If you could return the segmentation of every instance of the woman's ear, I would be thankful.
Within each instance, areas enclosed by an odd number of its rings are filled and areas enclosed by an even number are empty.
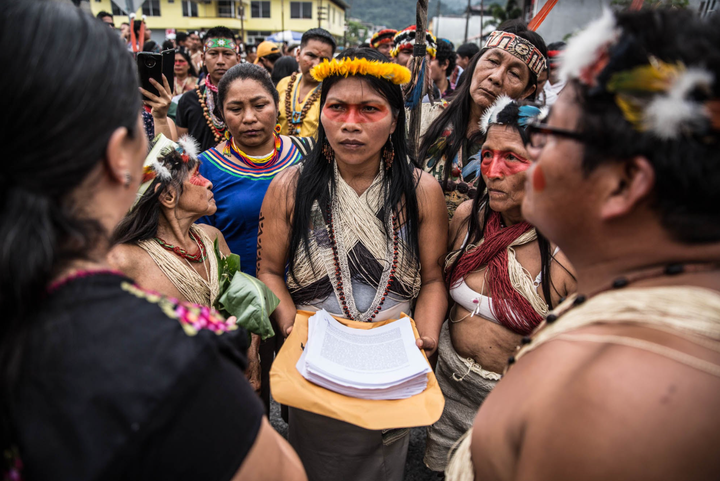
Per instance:
[[[655,175],[653,167],[645,157],[637,156],[625,162],[621,162],[607,167],[608,173],[612,178],[601,208],[601,215],[605,220],[627,215],[650,197],[655,184]]]
[[[169,209],[174,209],[178,202],[178,197],[176,189],[172,185],[168,185],[165,189],[159,196],[159,201],[161,205]],[[159,184],[157,187],[159,188]]]

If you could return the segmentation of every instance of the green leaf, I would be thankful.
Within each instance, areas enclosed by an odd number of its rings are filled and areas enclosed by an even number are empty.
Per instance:
[[[249,331],[260,336],[263,340],[275,335],[269,317],[276,308],[280,301],[265,284],[253,277],[237,270],[225,292],[221,293],[216,303],[220,311],[237,317],[237,324]]]

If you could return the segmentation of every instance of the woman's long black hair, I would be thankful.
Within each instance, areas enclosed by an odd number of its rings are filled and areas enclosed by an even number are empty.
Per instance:
[[[467,226],[468,239],[460,248],[449,253],[448,258],[455,256],[455,260],[446,270],[446,279],[450,279],[459,262],[461,257],[458,253],[464,252],[469,245],[477,245],[485,236],[485,228],[492,212],[489,206],[489,195],[486,191],[485,194],[476,196],[473,200],[470,216],[464,222],[463,227]],[[542,285],[543,296],[550,309],[553,309],[551,293],[551,288],[556,290],[553,284],[551,274],[551,263],[555,260],[549,240],[536,229],[541,261]],[[497,116],[499,125],[515,129],[519,134],[524,144],[528,144],[528,138],[526,129],[518,124],[520,103],[512,102],[505,107]],[[462,227],[458,232],[458,236],[467,231]],[[557,262],[563,269],[567,270],[562,264]],[[454,243],[458,239],[452,239]]]
[[[428,128],[421,141],[419,157],[416,161],[420,167],[427,157],[430,148],[449,126],[453,126],[453,130],[440,154],[445,156],[444,181],[448,180],[451,171],[448,167],[459,151],[466,137],[467,126],[470,121],[473,100],[470,93],[473,74],[480,59],[488,49],[482,49],[474,55],[464,73],[465,78],[454,93],[450,104]],[[547,57],[547,49],[544,41],[540,35],[527,29],[525,25],[516,21],[502,23],[498,30],[510,32],[529,41],[538,48],[543,55]],[[537,85],[537,76],[531,71],[528,85]],[[537,92],[534,92],[527,100],[534,100]]]
[[[0,311],[4,314],[0,327],[0,388],[2,392],[2,450],[9,444],[9,421],[7,408],[19,371],[29,332],[36,328],[37,314],[42,308],[48,283],[71,261],[88,258],[98,243],[106,243],[110,233],[103,230],[99,222],[86,216],[77,189],[104,161],[111,136],[119,128],[125,127],[132,137],[139,135],[138,124],[141,102],[134,59],[116,33],[78,8],[63,2],[0,1],[0,62],[18,75],[4,75],[0,81],[1,90],[6,92],[4,114],[0,119],[0,130],[3,136],[3,167],[0,174]]]
[[[398,219],[404,219],[404,229],[410,255],[418,257],[419,208],[415,190],[419,179],[415,174],[413,165],[408,160],[406,136],[404,101],[400,86],[393,84],[386,80],[369,75],[362,77],[368,86],[388,100],[393,114],[397,116],[397,125],[390,139],[394,147],[395,157],[390,168],[386,173],[382,187],[383,205],[390,208]],[[313,150],[306,160],[298,179],[294,197],[295,201],[289,252],[289,272],[294,280],[295,254],[300,248],[309,252],[309,231],[311,224],[311,210],[316,200],[324,211],[329,207],[335,187],[333,163],[328,162],[322,152],[322,147],[328,141],[321,121],[317,131],[317,142]],[[371,49],[349,48],[337,58],[363,58],[371,61],[388,62],[383,55]],[[322,81],[320,111],[332,87],[346,77],[332,76]],[[385,232],[386,237],[392,236],[392,232]]]

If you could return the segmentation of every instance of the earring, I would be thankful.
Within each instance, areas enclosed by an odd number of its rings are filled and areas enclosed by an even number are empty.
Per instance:
[[[277,123],[274,129],[276,134],[279,135],[280,135],[281,131],[281,127],[280,123]]]
[[[328,163],[332,163],[334,159],[335,154],[331,147],[327,141],[326,140],[322,148],[322,150],[323,156],[327,159]]]
[[[383,158],[385,166],[385,171],[389,170],[393,162],[395,155],[394,146],[390,137],[387,142],[383,153]]]
[[[125,188],[129,188],[131,184],[132,180],[130,173],[126,172],[124,175],[124,186]]]

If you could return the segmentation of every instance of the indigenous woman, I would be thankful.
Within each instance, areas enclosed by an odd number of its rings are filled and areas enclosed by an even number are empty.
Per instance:
[[[521,211],[527,170],[531,165],[525,148],[527,120],[539,114],[540,110],[531,106],[522,106],[503,95],[486,113],[482,120],[481,131],[486,137],[479,162],[467,166],[480,169],[487,188],[486,194],[459,206],[451,225],[452,251],[446,264],[446,275],[453,304],[448,322],[442,326],[436,375],[446,400],[442,418],[428,429],[425,463],[435,471],[444,471],[449,449],[471,426],[477,409],[500,378],[508,359],[524,336],[528,335],[558,301],[574,291],[575,283],[564,256],[523,219]]]
[[[262,66],[244,63],[235,66],[225,73],[218,86],[218,98],[223,118],[228,130],[228,139],[200,155],[201,164],[199,173],[212,184],[217,210],[207,213],[200,221],[213,226],[222,232],[231,251],[241,257],[241,270],[250,275],[256,275],[256,260],[258,240],[258,226],[261,221],[260,210],[266,191],[275,176],[302,160],[314,144],[313,138],[299,138],[280,135],[276,124],[279,96],[268,73]],[[278,337],[265,340],[260,347],[262,372],[261,393],[267,411],[270,403],[269,384],[269,375],[277,342],[282,340]]]
[[[218,97],[223,117],[229,132],[228,139],[201,154],[200,174],[212,183],[218,210],[200,219],[222,231],[232,252],[241,256],[242,272],[255,276],[256,270],[257,240],[260,210],[266,190],[275,176],[303,159],[315,143],[311,138],[299,138],[280,135],[276,124],[279,96],[268,73],[260,66],[244,63],[231,68],[223,77],[218,86]]]
[[[173,96],[177,96],[195,88],[198,81],[198,76],[188,52],[183,49],[179,49],[175,51],[174,70],[174,74],[175,78],[174,83]]]
[[[510,24],[492,33],[480,53],[474,56],[469,64],[465,75],[470,77],[459,85],[454,93],[453,100],[430,125],[421,141],[419,161],[425,171],[432,174],[442,184],[451,219],[457,206],[467,199],[474,198],[485,189],[477,185],[479,177],[466,174],[463,169],[478,153],[482,144],[483,136],[479,131],[479,122],[484,113],[500,95],[506,95],[513,99],[534,98],[538,75],[545,69],[546,46],[541,36],[520,24]]]
[[[199,173],[196,144],[192,138],[186,136],[177,144],[171,144],[145,169],[138,201],[115,230],[113,242],[118,244],[110,253],[110,262],[141,285],[168,296],[211,307],[215,301],[219,290],[217,258],[214,253],[214,243],[217,239],[222,255],[230,252],[220,231],[210,225],[194,224],[201,216],[215,213],[216,207],[212,191],[212,184]]]
[[[21,81],[2,80],[2,87],[18,94],[6,99],[14,116],[1,121],[7,159],[0,175],[0,307],[4,317],[0,328],[1,436],[5,476],[9,479],[213,479],[305,479],[297,458],[264,418],[261,406],[244,376],[246,335],[232,319],[224,320],[213,310],[143,290],[123,274],[109,269],[106,259],[112,231],[131,206],[142,179],[147,146],[139,113],[141,104],[135,63],[115,33],[74,6],[56,2],[0,2],[0,61],[14,72],[23,72]],[[35,130],[26,128],[31,122],[43,135],[43,142],[35,142]],[[46,82],[55,76],[64,82]]]
[[[406,162],[404,103],[400,85],[408,81],[411,73],[404,67],[390,63],[378,52],[368,49],[349,49],[332,61],[321,64],[312,73],[322,84],[319,142],[302,167],[290,169],[274,179],[263,203],[258,249],[259,277],[282,300],[273,315],[284,335],[291,331],[297,309],[314,310],[325,309],[331,314],[353,320],[371,322],[400,317],[401,312],[413,312],[420,335],[418,346],[433,354],[447,303],[439,260],[445,249],[440,243],[447,238],[447,216],[438,182]],[[402,480],[408,445],[408,430],[373,431],[291,407],[289,429],[290,442],[299,452],[310,479]],[[287,285],[284,277],[289,262]]]

